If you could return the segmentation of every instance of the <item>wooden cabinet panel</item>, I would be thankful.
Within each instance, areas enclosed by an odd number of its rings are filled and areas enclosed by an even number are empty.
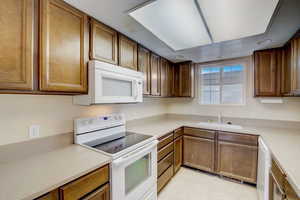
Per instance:
[[[285,174],[284,172],[277,162],[273,159],[272,158],[271,171],[273,175],[276,180],[276,182],[281,189],[283,190],[284,186]]]
[[[161,91],[160,90],[161,86],[159,85],[161,84],[160,79],[160,58],[159,56],[152,53],[151,56],[151,95],[156,96],[160,96]]]
[[[161,71],[160,76],[161,90],[160,88],[161,94],[160,96],[165,97],[169,96],[168,95],[168,76],[167,72],[168,62],[166,59],[162,58],[159,60],[161,61],[160,64],[160,69]]]
[[[58,190],[57,189],[44,195],[34,200],[59,200]]]
[[[194,97],[194,67],[192,63],[190,62],[186,62],[188,63],[181,63],[179,66],[179,96],[182,97]]]
[[[87,70],[89,34],[88,33],[88,20],[85,14],[77,10],[60,0],[44,0],[40,2],[40,91],[46,91],[67,92],[86,93],[87,91]]]
[[[170,153],[158,163],[157,170],[157,177],[161,176],[162,173],[166,171],[166,169],[168,169],[172,164],[173,166],[174,154],[172,151],[171,153]]]
[[[167,72],[167,76],[168,90],[168,96],[170,97],[174,97],[175,95],[175,91],[174,76],[174,65],[170,62],[168,62]]]
[[[84,198],[82,199],[85,200],[110,200],[110,188],[109,184],[107,184],[105,185],[91,194]]]
[[[181,136],[176,139],[175,138],[174,145],[174,173],[176,173],[180,168],[182,164],[183,158],[183,136]]]
[[[157,160],[159,161],[174,150],[173,142],[171,143],[170,143],[166,146],[165,147],[158,151],[158,155]]]
[[[0,89],[13,90],[13,89],[20,90],[33,90],[33,42],[34,28],[33,24],[34,8],[34,0],[1,0],[0,9],[0,48]]]
[[[180,129],[176,129],[174,132],[174,138],[176,138],[183,135],[183,128],[178,128]]]
[[[281,94],[284,96],[290,96],[292,95],[291,88],[291,44],[289,43],[283,47],[282,59],[281,72],[281,84],[280,89],[281,87]]]
[[[267,96],[272,97],[281,96],[280,91],[280,84],[281,86],[280,77],[280,65],[281,61],[278,59],[282,59],[279,55],[279,51],[274,49],[275,50],[268,50],[258,51],[254,53],[254,69],[255,79],[254,77],[255,83],[255,96],[258,97],[263,96]]]
[[[172,165],[158,178],[157,187],[157,191],[160,192],[166,184],[170,181],[173,176],[174,172],[173,171],[173,165]]]
[[[109,167],[105,166],[89,174],[63,186],[63,187],[59,188],[60,200],[72,200],[81,198],[86,195],[90,193],[102,185],[108,182],[109,180]]]
[[[114,30],[103,24],[92,19],[91,21],[90,46],[90,59],[102,61],[114,64],[118,64],[118,49],[117,47],[118,43],[117,36],[117,32]]]
[[[217,172],[222,175],[233,178],[252,183],[256,183],[257,167],[257,157],[258,151],[256,146],[252,146],[237,144],[226,142],[218,141],[218,163]]]
[[[214,140],[201,138],[193,137],[188,136],[184,135],[183,144],[183,163],[184,165],[207,171],[212,172],[214,171],[214,164],[215,144]]]
[[[174,137],[173,132],[170,133],[165,135],[159,138],[158,149],[159,150],[168,144],[172,142],[173,142]]]
[[[210,130],[200,129],[198,128],[184,127],[184,135],[192,136],[196,137],[200,137],[208,139],[210,139],[214,140],[215,138],[215,133],[217,132]]]
[[[300,38],[296,38],[291,41],[291,71],[292,69],[291,76],[291,87],[292,93],[299,97],[300,93]]]
[[[300,198],[295,191],[291,185],[288,181],[289,180],[285,179],[284,184],[285,191],[287,200],[300,200]]]
[[[142,72],[144,77],[143,86],[143,94],[146,95],[150,95],[151,85],[151,78],[150,59],[150,55],[151,55],[150,51],[144,48],[139,46],[138,59],[138,71]]]
[[[257,146],[258,144],[258,135],[241,134],[237,133],[227,132],[219,131],[218,135],[218,139],[224,141],[232,142],[235,143],[248,145],[253,146]]]
[[[137,70],[137,65],[138,55],[137,57],[138,52],[138,48],[137,43],[123,35],[119,35],[119,65],[133,70]]]

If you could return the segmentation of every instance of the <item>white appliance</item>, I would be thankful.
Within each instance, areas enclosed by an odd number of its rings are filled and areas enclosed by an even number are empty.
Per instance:
[[[261,137],[259,137],[259,142],[258,161],[257,181],[257,191],[259,199],[260,200],[269,200],[269,172],[271,165],[271,155],[269,150],[267,146]]]
[[[125,122],[125,117],[121,114],[113,114],[111,115],[88,118],[76,119],[74,124],[75,128],[74,137],[75,143],[86,147],[104,154],[112,158],[112,162],[110,166],[111,178],[111,200],[157,200],[157,145],[158,141],[152,136],[145,135],[129,132],[126,131]]]
[[[103,62],[97,61],[89,61],[89,90],[88,95],[83,95],[75,96],[73,99],[74,104],[85,105],[99,104],[116,103],[135,103],[143,101],[143,73],[139,72],[111,64]]]

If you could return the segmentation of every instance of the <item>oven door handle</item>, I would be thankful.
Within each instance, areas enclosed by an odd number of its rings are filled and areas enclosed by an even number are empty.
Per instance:
[[[152,141],[150,145],[148,145],[145,147],[143,147],[139,148],[132,152],[124,156],[119,158],[112,162],[114,163],[111,163],[115,166],[120,166],[120,165],[129,161],[133,159],[134,158],[142,156],[148,152],[152,149],[157,146],[158,142],[159,141],[155,140],[153,141]]]

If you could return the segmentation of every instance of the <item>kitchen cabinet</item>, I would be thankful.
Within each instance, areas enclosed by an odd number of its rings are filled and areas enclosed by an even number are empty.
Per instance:
[[[109,184],[104,185],[106,186],[101,187],[101,188],[96,190],[96,191],[84,198],[82,199],[85,200],[110,200],[110,193]]]
[[[174,172],[175,174],[179,170],[183,163],[183,136],[180,136],[174,140]]]
[[[175,84],[175,96],[180,97],[194,97],[194,65],[191,63],[193,62],[183,62],[185,63],[180,63],[176,65],[174,78]]]
[[[161,93],[160,96],[163,97],[167,97],[168,95],[168,61],[166,59],[162,58],[159,60],[161,61],[160,64],[160,71],[161,69],[160,77],[160,81],[161,85],[160,83],[161,89],[160,88]]]
[[[281,92],[282,96],[292,96],[291,87],[291,45],[292,44],[288,43],[282,48],[283,50],[282,57],[283,63],[281,67],[281,84],[280,89],[281,87]]]
[[[126,68],[127,68],[138,71],[137,70],[138,54],[138,47],[137,43],[123,35],[119,34],[119,65]]]
[[[300,94],[300,37],[298,37],[291,40],[291,91],[295,96],[299,96]]]
[[[285,179],[284,182],[284,188],[286,196],[286,200],[300,200],[300,198],[295,191],[287,179]]]
[[[44,195],[40,197],[35,199],[36,200],[59,200],[58,190],[57,189]]]
[[[143,94],[146,95],[150,95],[151,89],[151,71],[150,60],[151,52],[148,50],[140,46],[139,45],[138,58],[138,71],[142,72],[144,77],[143,86]]]
[[[0,89],[7,90],[33,90],[33,77],[34,69],[33,65],[34,53],[34,43],[33,39],[34,31],[34,0],[2,0],[0,6],[0,23],[1,27],[0,32],[0,53]]]
[[[40,2],[40,71],[40,91],[60,92],[83,93],[87,93],[87,66],[89,46],[89,41],[88,18],[84,13],[72,7],[60,0],[44,0]]]
[[[117,31],[116,31],[101,23],[93,19],[90,22],[91,26],[90,49],[90,59],[93,60],[97,60],[106,62],[117,65],[118,63],[118,36]]]
[[[257,171],[257,164],[258,150],[257,143],[258,137],[254,135],[239,134],[235,133],[223,132],[218,132],[217,153],[217,172],[221,175],[247,182],[252,183],[256,183]]]
[[[268,50],[256,51],[254,54],[254,69],[255,93],[255,97],[277,97],[281,96],[281,87],[280,89],[281,83],[281,69],[284,62],[282,59],[282,54],[283,52],[281,48],[279,49],[272,49]]]
[[[160,66],[160,57],[157,55],[153,53],[151,53],[151,95],[154,96],[160,96],[161,92],[161,81],[160,71],[161,73]]]
[[[214,140],[197,137],[193,137],[184,135],[183,138],[183,164],[186,166],[193,167],[202,170],[210,172],[214,172],[214,161],[215,147],[214,149],[215,144]]]
[[[175,90],[174,92],[175,87],[174,78],[175,74],[174,71],[175,73],[174,68],[174,64],[170,62],[168,62],[167,73],[168,77],[167,75],[168,89],[168,96],[170,97],[174,97],[175,95]]]

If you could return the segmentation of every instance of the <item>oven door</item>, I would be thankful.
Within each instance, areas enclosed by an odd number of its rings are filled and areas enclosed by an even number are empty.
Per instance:
[[[142,102],[142,81],[134,77],[128,75],[111,72],[102,71],[97,69],[95,80],[95,103],[125,103]]]
[[[113,161],[111,165],[112,171],[111,169],[112,200],[141,200],[149,191],[154,190],[151,192],[155,193],[155,198],[156,200],[157,164],[157,141],[155,140],[149,144],[144,146]]]

